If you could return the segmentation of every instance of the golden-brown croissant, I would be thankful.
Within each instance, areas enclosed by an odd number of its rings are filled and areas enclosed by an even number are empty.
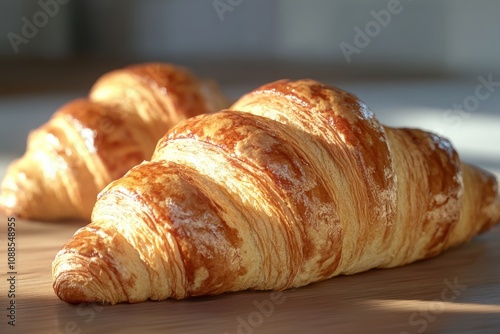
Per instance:
[[[192,118],[177,125],[159,142],[151,161],[140,164],[102,191],[92,213],[92,223],[76,232],[57,254],[53,264],[54,291],[62,300],[72,303],[97,301],[111,304],[215,294],[246,289],[284,289],[301,286],[342,274],[352,274],[374,268],[395,267],[439,254],[446,249],[467,241],[500,220],[500,200],[495,176],[462,162],[448,140],[420,130],[383,127],[368,108],[353,95],[311,80],[296,81],[280,81],[266,85],[244,96],[228,110]]]
[[[185,69],[168,64],[148,63],[124,68],[107,73],[94,84],[87,99],[75,100],[61,107],[48,122],[29,135],[26,154],[11,164],[1,185],[0,196],[0,210],[27,218],[41,220],[53,220],[67,218],[79,218],[89,220],[98,193],[110,182],[124,175],[130,168],[151,157],[157,142],[169,128],[181,120],[203,113],[216,111],[225,106],[225,101],[214,83],[201,81]]]

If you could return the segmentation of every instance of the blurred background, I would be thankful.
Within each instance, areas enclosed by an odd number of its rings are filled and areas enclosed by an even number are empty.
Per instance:
[[[24,151],[28,132],[46,121],[58,106],[73,98],[85,95],[94,81],[106,71],[136,62],[157,61],[171,62],[187,66],[196,74],[217,80],[226,94],[235,99],[241,94],[267,82],[283,78],[314,78],[354,92],[371,107],[382,122],[390,125],[420,127],[440,133],[451,139],[464,158],[500,174],[500,2],[492,0],[419,0],[314,0],[310,1],[290,0],[147,0],[143,1],[69,0],[10,1],[0,0],[0,150],[3,166]]]

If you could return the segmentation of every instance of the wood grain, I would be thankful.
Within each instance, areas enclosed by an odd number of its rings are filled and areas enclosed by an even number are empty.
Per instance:
[[[89,305],[69,305],[59,300],[52,290],[51,263],[57,251],[82,223],[75,222],[46,223],[16,220],[16,264],[17,274],[16,301],[16,328],[7,325],[6,311],[7,303],[7,217],[0,216],[1,228],[0,251],[1,296],[0,333],[22,332],[27,333],[151,333],[159,332],[178,333],[334,333],[499,333],[500,327],[500,226],[474,239],[469,243],[432,259],[395,269],[375,270],[351,276],[342,276],[301,288],[278,293],[267,291],[249,291],[177,301],[172,300],[111,306]]]

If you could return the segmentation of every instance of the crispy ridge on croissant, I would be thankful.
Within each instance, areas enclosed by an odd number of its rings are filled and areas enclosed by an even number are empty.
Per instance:
[[[0,190],[0,209],[9,215],[14,214],[30,219],[45,220],[56,220],[66,218],[89,219],[98,194],[110,182],[124,175],[130,168],[151,157],[157,142],[167,130],[180,121],[199,114],[216,111],[227,105],[214,83],[201,81],[184,68],[162,63],[146,63],[112,71],[99,78],[90,91],[88,98],[71,101],[60,108],[47,123],[29,134],[26,154],[9,166]]]
[[[352,274],[370,269],[395,267],[436,255],[448,248],[461,244],[500,221],[500,200],[495,176],[461,162],[449,141],[434,134],[414,129],[398,129],[382,126],[367,107],[353,95],[312,80],[289,81],[283,80],[263,86],[244,96],[228,110],[209,115],[201,115],[180,123],[159,141],[152,159],[133,168],[122,178],[110,184],[100,194],[92,215],[92,223],[80,229],[59,251],[53,263],[53,287],[59,298],[69,303],[89,302],[120,303],[215,294],[248,289],[284,289],[301,286],[342,274]]]

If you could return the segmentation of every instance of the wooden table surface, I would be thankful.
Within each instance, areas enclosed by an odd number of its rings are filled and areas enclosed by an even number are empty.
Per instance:
[[[81,224],[76,222],[46,223],[16,220],[16,328],[7,324],[8,291],[7,242],[7,217],[0,215],[1,229],[0,252],[1,283],[0,333],[246,333],[496,333],[500,332],[500,226],[473,239],[470,243],[449,251],[435,258],[395,269],[375,270],[351,276],[342,276],[301,288],[285,291],[281,294],[250,291],[176,301],[172,300],[111,306],[89,305],[69,305],[59,300],[52,290],[51,279],[51,263],[57,251]]]
[[[342,276],[298,289],[286,291],[277,297],[271,292],[241,292],[212,297],[175,301],[149,302],[131,305],[103,306],[69,305],[59,300],[52,290],[51,263],[60,246],[83,224],[74,222],[46,223],[17,220],[16,225],[16,328],[7,325],[9,279],[7,263],[7,217],[0,216],[0,333],[223,333],[397,333],[500,333],[500,226],[474,239],[469,243],[432,259],[395,269],[375,270],[351,276]],[[437,130],[449,137],[465,159],[500,175],[500,116],[498,110],[500,95],[496,93],[487,100],[481,102],[479,110],[460,122],[450,122],[444,117],[451,107],[474,92],[477,81],[464,83],[424,81],[411,83],[357,84],[345,86],[367,101],[380,119],[390,125],[418,127]],[[69,100],[72,96],[35,96],[0,98],[0,179],[9,162],[22,153],[28,131],[44,122],[57,107]],[[240,87],[225,87],[230,96],[235,97],[253,87],[248,82]]]

